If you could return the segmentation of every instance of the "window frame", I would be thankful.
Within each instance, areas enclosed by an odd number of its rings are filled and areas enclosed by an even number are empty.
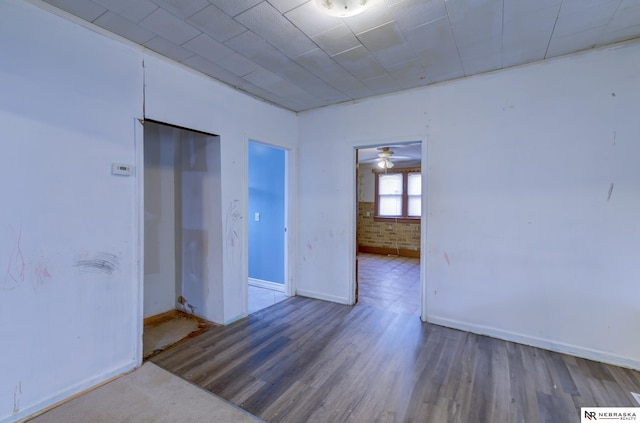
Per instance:
[[[408,175],[410,174],[417,173],[421,175],[421,168],[416,168],[387,169],[385,170],[373,169],[372,171],[375,177],[375,193],[374,216],[374,222],[389,222],[412,223],[420,223],[422,216],[408,216],[408,201],[409,197],[408,192]],[[379,216],[379,177],[386,174],[402,174],[402,215],[396,216]]]

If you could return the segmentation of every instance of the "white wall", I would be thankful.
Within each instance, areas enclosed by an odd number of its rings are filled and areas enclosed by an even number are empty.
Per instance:
[[[218,283],[224,306],[219,315],[225,323],[246,314],[246,145],[248,135],[294,151],[297,134],[296,115],[265,104],[175,64],[61,18],[22,0],[5,0],[0,3],[0,123],[2,142],[0,190],[3,196],[0,218],[0,338],[5,344],[0,362],[0,422],[15,421],[139,364],[141,355],[142,273],[138,266],[141,194],[140,171],[143,165],[139,124],[135,119],[143,117],[143,71],[146,75],[146,109],[150,118],[221,135],[223,203],[219,205],[226,231],[223,280]],[[135,164],[137,168],[132,177],[111,176],[112,162]]]
[[[145,58],[146,116],[151,119],[214,134],[220,136],[221,157],[222,199],[221,210],[223,226],[223,284],[212,288],[214,294],[223,299],[224,309],[216,322],[227,323],[246,315],[246,296],[248,272],[247,261],[248,242],[246,214],[248,206],[248,175],[247,162],[249,137],[290,151],[289,157],[295,161],[298,132],[296,115],[243,95],[239,95],[233,90],[199,74],[148,54]],[[290,180],[295,182],[296,172],[290,172]],[[294,272],[289,272],[290,279],[295,279]],[[297,221],[294,214],[292,221]]]
[[[299,293],[348,303],[352,276],[353,194],[352,146],[370,144],[372,140],[405,138],[407,134],[426,134],[427,144],[423,144],[423,169],[428,149],[427,195],[428,227],[426,266],[426,316],[429,321],[640,369],[640,346],[635,335],[640,331],[640,312],[637,257],[640,252],[640,146],[638,142],[640,101],[640,44],[629,44],[366,101],[308,112],[300,115],[300,153],[299,212],[306,224],[300,226]]]
[[[144,125],[144,295],[144,318],[157,315],[175,309],[176,305],[177,292],[182,287],[176,287],[176,265],[181,265],[176,255],[176,237],[182,236],[176,225],[176,196],[181,194],[181,189],[176,190],[176,154],[179,144],[178,129],[148,122]]]

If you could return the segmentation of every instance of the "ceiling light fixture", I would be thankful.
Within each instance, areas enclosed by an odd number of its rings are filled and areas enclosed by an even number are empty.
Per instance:
[[[389,159],[385,158],[386,159],[383,159],[377,163],[377,166],[383,169],[389,169],[393,167],[394,165]]]
[[[325,13],[337,17],[344,18],[353,16],[363,12],[371,1],[372,0],[315,0],[316,5]]]
[[[393,167],[395,163],[392,163],[390,159],[393,155],[393,151],[391,151],[389,147],[383,147],[378,149],[379,151],[378,156],[380,160],[378,161],[377,166],[383,169],[389,169]]]

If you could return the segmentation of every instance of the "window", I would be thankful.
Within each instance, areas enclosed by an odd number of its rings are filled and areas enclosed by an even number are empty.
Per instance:
[[[421,176],[420,169],[400,169],[396,171],[375,172],[375,219],[379,221],[382,220],[396,220],[400,219],[407,222],[419,222],[421,215]]]

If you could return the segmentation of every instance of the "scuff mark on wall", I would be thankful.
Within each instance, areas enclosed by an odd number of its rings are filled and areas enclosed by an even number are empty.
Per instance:
[[[233,199],[230,204],[227,211],[225,221],[225,228],[227,251],[227,258],[230,263],[234,261],[234,259],[242,257],[236,257],[236,251],[239,251],[240,245],[240,225],[242,218],[242,216],[238,208],[239,200]]]
[[[607,198],[607,201],[610,201],[614,187],[614,183],[612,182],[610,185]]]
[[[77,260],[75,266],[86,272],[99,273],[104,273],[110,275],[116,270],[118,269],[119,263],[119,257],[114,254],[103,252],[99,252],[92,258]]]
[[[17,230],[11,225],[11,229],[15,236],[15,242],[11,254],[10,254],[5,277],[5,282],[3,288],[8,289],[12,289],[24,282],[26,265],[22,251],[21,242],[22,229],[19,225]]]
[[[13,415],[17,414],[20,410],[20,400],[22,396],[22,391],[21,382],[19,382],[17,386],[16,386],[14,390],[13,403]]]
[[[613,136],[613,145],[615,148],[616,144],[617,131],[614,131]]]
[[[444,256],[444,257],[446,261],[448,266],[450,266],[450,260],[448,255],[445,251]]]

